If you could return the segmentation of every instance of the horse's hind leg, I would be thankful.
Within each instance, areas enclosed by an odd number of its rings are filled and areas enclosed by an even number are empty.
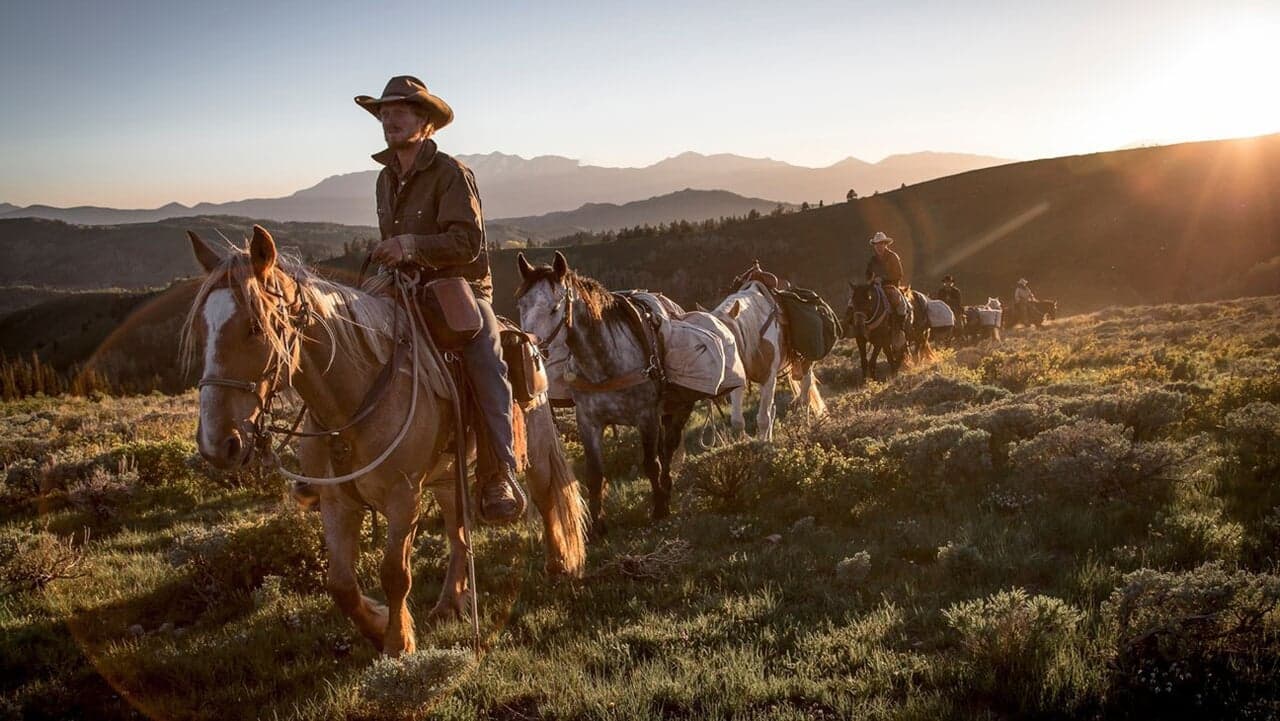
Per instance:
[[[730,392],[731,410],[731,427],[736,438],[745,434],[744,404],[747,391],[747,386],[746,385]]]
[[[642,447],[642,462],[645,473],[651,483],[652,495],[652,505],[651,516],[655,521],[669,516],[670,485],[667,470],[662,466],[665,455],[663,451],[663,434],[668,416],[663,415],[663,419],[644,423],[639,427]]]
[[[359,631],[381,652],[388,618],[386,608],[362,595],[355,572],[355,563],[359,548],[359,536],[364,509],[346,503],[336,489],[327,489],[321,500],[321,511],[325,540],[329,556],[327,587],[340,609],[351,618]]]
[[[604,536],[607,530],[603,507],[606,480],[604,476],[602,427],[592,423],[579,412],[578,416],[579,434],[583,447],[585,466],[585,480],[588,491],[588,504],[591,521],[590,536],[596,538]]]
[[[761,385],[759,408],[757,414],[757,437],[766,442],[772,440],[773,425],[775,412],[774,405],[774,399],[777,385],[778,363],[776,359],[770,366],[770,371],[766,380]]]
[[[662,435],[661,476],[661,486],[663,490],[663,503],[664,511],[663,516],[657,515],[657,506],[655,502],[655,519],[666,515],[673,489],[672,474],[673,459],[678,449],[683,445],[684,431],[693,409],[693,404],[680,405],[671,414],[664,416]]]

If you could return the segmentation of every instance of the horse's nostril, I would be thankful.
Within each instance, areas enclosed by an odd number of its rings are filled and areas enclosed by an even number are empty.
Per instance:
[[[234,461],[238,460],[243,448],[242,442],[238,433],[229,437],[226,443],[226,451],[225,458],[229,461]]]

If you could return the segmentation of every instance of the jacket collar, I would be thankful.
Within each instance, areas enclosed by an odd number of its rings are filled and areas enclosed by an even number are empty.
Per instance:
[[[430,166],[437,154],[437,145],[433,139],[427,138],[422,144],[416,157],[410,174],[424,170]],[[406,174],[401,171],[397,153],[391,149],[387,148],[371,156],[376,162],[389,168],[399,177],[405,177]]]

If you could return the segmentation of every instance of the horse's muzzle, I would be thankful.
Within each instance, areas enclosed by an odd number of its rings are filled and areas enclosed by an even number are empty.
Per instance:
[[[199,450],[202,457],[217,469],[228,470],[246,466],[251,459],[253,447],[247,436],[237,429],[235,429],[215,444],[199,443]]]

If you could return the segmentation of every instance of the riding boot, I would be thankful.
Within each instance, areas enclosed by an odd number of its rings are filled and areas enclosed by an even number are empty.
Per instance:
[[[487,523],[509,523],[521,517],[527,505],[527,497],[516,480],[514,470],[516,466],[512,428],[512,392],[507,376],[507,368],[501,354],[499,334],[500,326],[488,302],[477,299],[484,325],[480,334],[463,349],[463,364],[474,396],[477,443],[477,475],[480,519]]]

